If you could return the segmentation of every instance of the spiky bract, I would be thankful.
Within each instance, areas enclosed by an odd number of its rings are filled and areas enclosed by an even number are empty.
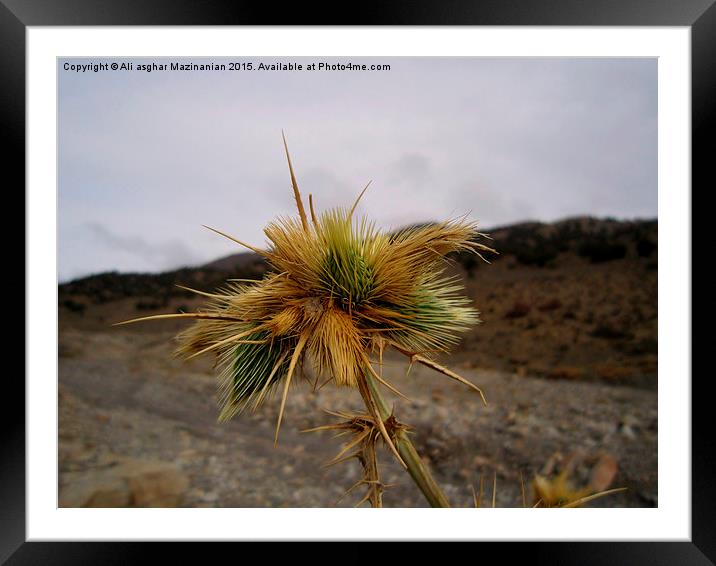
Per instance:
[[[443,275],[444,256],[451,252],[489,249],[476,242],[478,234],[474,224],[463,219],[410,228],[393,234],[383,232],[365,220],[354,222],[351,209],[333,209],[316,216],[312,209],[312,223],[304,225],[301,219],[281,218],[269,224],[265,231],[270,247],[260,251],[274,269],[262,280],[250,283],[233,283],[210,297],[209,307],[201,312],[215,318],[197,319],[193,327],[180,334],[179,354],[189,357],[211,351],[216,353],[221,370],[222,419],[228,419],[246,406],[256,407],[283,380],[290,380],[298,365],[307,355],[320,375],[327,374],[339,385],[354,386],[370,352],[392,345],[402,350],[427,356],[445,350],[456,341],[458,333],[477,321],[477,312],[462,295],[458,282]]]
[[[374,507],[382,507],[382,494],[386,486],[380,479],[376,449],[382,434],[374,416],[367,414],[355,414],[325,411],[329,414],[346,419],[342,422],[308,429],[302,432],[336,431],[336,436],[352,435],[335,457],[325,465],[330,466],[355,458],[359,460],[363,469],[363,477],[347,490],[341,499],[347,495],[356,488],[363,485],[367,487],[366,492],[361,500],[357,503],[356,507],[367,501]],[[398,431],[408,429],[391,415],[384,424],[390,437],[394,439]]]

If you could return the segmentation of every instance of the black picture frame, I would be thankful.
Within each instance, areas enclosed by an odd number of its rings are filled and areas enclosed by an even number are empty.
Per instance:
[[[0,110],[7,146],[2,154],[6,207],[25,185],[25,72],[26,26],[151,25],[318,25],[450,25],[609,26],[687,26],[691,28],[692,82],[692,187],[692,212],[706,214],[708,168],[713,160],[709,142],[716,122],[713,102],[716,98],[716,0],[594,0],[587,2],[572,0],[528,0],[373,2],[356,4],[349,21],[323,5],[285,4],[278,9],[270,3],[235,1],[142,0],[0,0]],[[703,370],[692,382],[692,542],[607,542],[483,543],[475,557],[483,561],[494,555],[503,562],[528,556],[530,563],[571,564],[712,564],[716,561],[715,462],[713,443],[710,437],[712,401],[706,390],[711,376]],[[25,432],[24,385],[15,372],[7,372],[4,381],[5,410],[0,411],[2,443],[0,450],[0,564],[99,564],[132,563],[147,557],[147,544],[162,552],[166,561],[178,550],[183,560],[209,559],[207,544],[131,543],[25,542]],[[692,363],[703,358],[707,341],[713,338],[714,331],[695,333],[696,327],[713,315],[715,301],[711,297],[692,312]],[[707,256],[694,254],[694,250],[704,250],[711,240],[702,223],[698,227],[692,213],[692,258]],[[698,286],[706,286],[704,262],[692,262],[692,293],[704,297]],[[381,549],[380,560],[405,560],[390,550]],[[337,550],[334,559],[359,558],[359,554]],[[7,244],[18,238],[15,225],[4,240]],[[10,210],[25,209],[24,198]],[[22,287],[25,304],[31,299]]]

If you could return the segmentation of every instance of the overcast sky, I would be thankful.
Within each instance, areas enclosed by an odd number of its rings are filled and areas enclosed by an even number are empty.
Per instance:
[[[351,203],[366,183],[373,180],[359,210],[387,228],[470,213],[485,228],[530,219],[548,221],[576,215],[652,218],[657,216],[657,64],[655,59],[355,58],[339,61],[390,64],[390,71],[226,71],[222,72],[136,71],[138,63],[190,62],[185,59],[134,59],[135,71],[72,72],[63,65],[115,60],[59,60],[59,277],[61,281],[103,271],[159,271],[207,262],[242,249],[200,226],[214,226],[252,244],[264,244],[263,226],[278,214],[295,214],[280,129],[286,132],[298,180],[305,198],[312,192],[318,209]],[[249,62],[245,59],[198,59],[194,63]],[[306,64],[339,59],[297,58],[281,60]],[[253,64],[276,63],[276,59],[252,59]]]

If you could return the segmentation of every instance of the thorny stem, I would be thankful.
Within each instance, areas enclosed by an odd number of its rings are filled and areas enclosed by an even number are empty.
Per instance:
[[[378,465],[376,449],[376,444],[368,439],[370,448],[363,451],[360,457],[360,459],[365,471],[366,477],[372,480],[367,493],[365,499],[370,501],[372,508],[378,508],[382,507],[382,496],[383,486],[379,480]]]
[[[426,467],[404,429],[397,429],[394,439],[396,448],[407,468],[408,472],[432,507],[450,507],[448,500]],[[379,417],[384,422],[390,417],[391,411],[381,394],[377,382],[370,372],[366,371],[364,373],[367,390],[362,387],[359,388],[367,407],[370,409],[371,403],[367,397],[369,394],[379,411]]]

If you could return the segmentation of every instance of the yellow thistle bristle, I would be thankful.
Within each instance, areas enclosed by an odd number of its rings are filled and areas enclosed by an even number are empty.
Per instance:
[[[316,368],[319,373],[327,373],[332,375],[337,385],[356,386],[357,373],[361,367],[360,355],[364,348],[361,342],[361,335],[351,316],[339,308],[331,305],[327,307],[314,326],[309,348],[313,355],[316,363]]]
[[[546,507],[560,507],[580,499],[588,495],[591,491],[587,488],[576,488],[569,482],[566,474],[561,474],[554,478],[547,478],[540,475],[535,475],[533,482],[533,486],[535,498],[539,506]]]
[[[283,336],[291,333],[295,333],[298,328],[299,330],[303,317],[303,310],[297,306],[288,306],[273,316],[267,325],[269,329],[274,336]]]

